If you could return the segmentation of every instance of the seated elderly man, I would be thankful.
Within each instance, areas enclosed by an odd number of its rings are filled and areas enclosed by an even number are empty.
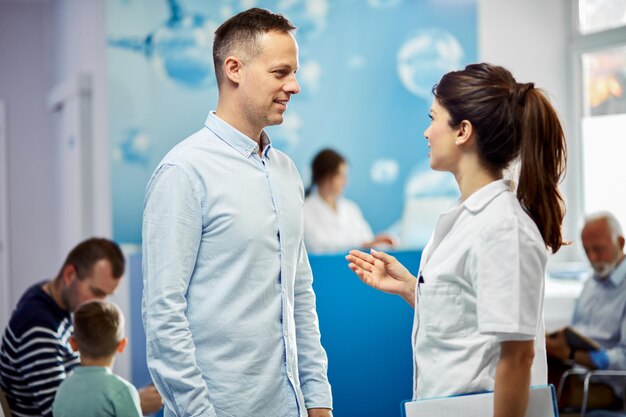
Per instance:
[[[585,284],[575,307],[571,326],[580,333],[596,342],[601,349],[586,351],[574,349],[567,343],[563,329],[546,337],[550,383],[557,385],[562,372],[574,365],[581,365],[590,369],[603,369],[622,370],[626,369],[626,262],[624,262],[624,238],[621,226],[611,213],[601,212],[587,217],[581,233],[582,244],[594,272]],[[622,396],[622,381],[599,379],[590,386],[588,408],[610,409],[620,405]],[[567,378],[559,406],[580,406],[584,384],[578,377]]]

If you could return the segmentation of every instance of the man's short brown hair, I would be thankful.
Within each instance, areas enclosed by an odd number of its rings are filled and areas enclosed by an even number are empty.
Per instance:
[[[251,8],[232,17],[225,21],[215,32],[213,47],[213,57],[218,86],[220,85],[222,77],[222,66],[225,60],[229,55],[236,54],[244,54],[249,59],[253,58],[261,52],[259,41],[260,36],[268,32],[275,31],[289,33],[297,29],[285,16],[260,8]]]
[[[109,261],[111,265],[113,277],[120,279],[124,273],[125,263],[124,256],[119,246],[114,242],[105,238],[90,238],[80,243],[70,251],[59,273],[60,277],[63,270],[67,265],[73,265],[79,280],[83,280],[87,276],[91,275],[94,265],[99,261],[104,259]]]
[[[81,355],[92,359],[106,358],[113,355],[124,336],[124,318],[120,310],[114,303],[101,300],[90,300],[78,306],[74,314],[74,337],[78,346]]]

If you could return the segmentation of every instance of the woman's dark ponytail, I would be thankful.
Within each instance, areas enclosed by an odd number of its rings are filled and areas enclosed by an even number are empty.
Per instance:
[[[558,188],[560,182],[566,166],[566,143],[562,127],[556,112],[542,91],[532,87],[526,92],[522,105],[518,105],[519,129],[521,137],[520,158],[520,173],[517,196],[522,205],[537,225],[547,246],[551,248],[552,252],[556,253],[563,243],[561,228],[565,212],[564,202]]]

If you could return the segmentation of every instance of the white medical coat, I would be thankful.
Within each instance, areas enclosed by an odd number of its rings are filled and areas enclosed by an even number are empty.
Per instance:
[[[495,374],[500,352],[500,342],[512,340],[535,340],[535,356],[531,372],[531,385],[547,384],[547,371],[543,316],[544,278],[547,255],[546,246],[535,223],[522,208],[508,181],[499,180],[486,185],[455,207],[440,216],[433,235],[423,252],[420,267],[420,274],[424,281],[416,287],[415,315],[413,333],[414,367],[414,399],[475,392],[494,389]]]
[[[370,226],[365,219],[357,204],[345,198],[338,198],[336,211],[314,190],[304,201],[304,238],[307,251],[314,253],[321,253],[342,252],[362,245],[373,240],[374,235]]]

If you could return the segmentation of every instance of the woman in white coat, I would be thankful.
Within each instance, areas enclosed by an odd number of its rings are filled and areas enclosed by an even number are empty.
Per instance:
[[[322,149],[314,158],[311,165],[311,171],[312,175],[311,184],[306,191],[306,197],[304,203],[304,234],[305,244],[309,252],[317,253],[345,252],[352,247],[395,246],[395,240],[390,234],[380,234],[375,236],[357,204],[342,196],[347,183],[348,164],[344,157],[332,149]]]
[[[414,365],[414,399],[494,390],[494,417],[513,417],[525,415],[530,385],[546,384],[547,372],[543,320],[544,274],[549,248],[554,254],[562,244],[561,228],[564,212],[563,202],[557,187],[565,166],[566,150],[562,128],[556,113],[544,94],[531,83],[519,84],[506,69],[488,64],[473,64],[460,71],[450,72],[433,88],[434,98],[430,111],[431,122],[424,134],[428,142],[431,169],[453,172],[461,192],[461,198],[456,206],[440,216],[431,240],[424,249],[418,274],[414,276],[392,256],[375,250],[369,253],[353,250],[347,257],[350,267],[363,282],[377,289],[403,297],[415,310],[413,335]],[[520,176],[518,185],[503,179],[503,171],[519,157]]]

